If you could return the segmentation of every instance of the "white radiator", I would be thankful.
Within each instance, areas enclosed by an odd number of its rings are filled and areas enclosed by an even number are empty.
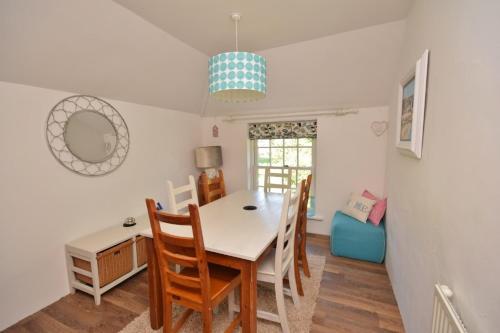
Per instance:
[[[435,284],[435,288],[432,333],[467,333],[462,321],[449,299],[453,296],[453,292],[447,286]]]

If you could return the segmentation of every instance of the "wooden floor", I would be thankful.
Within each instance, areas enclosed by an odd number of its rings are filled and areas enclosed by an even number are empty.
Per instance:
[[[308,237],[308,253],[326,256],[326,264],[322,279],[321,285],[310,332],[351,332],[355,333],[376,332],[404,332],[401,318],[388,276],[384,265],[365,262],[332,256],[329,249],[329,239],[321,237]]]
[[[404,332],[399,312],[386,271],[384,266],[332,256],[329,251],[329,239],[319,236],[308,237],[308,253],[326,256],[326,265],[315,310],[311,332]],[[9,328],[4,332],[34,332],[39,333],[48,332],[52,333],[65,332],[117,332],[148,308],[147,287],[147,272],[142,272],[121,284],[104,295],[100,306],[95,306],[92,296],[79,292],[67,296],[26,318]]]

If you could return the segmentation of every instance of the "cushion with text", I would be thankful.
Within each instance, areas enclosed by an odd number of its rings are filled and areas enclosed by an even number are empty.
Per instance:
[[[376,201],[362,196],[361,195],[352,193],[349,201],[342,211],[344,214],[348,215],[361,222],[366,223],[368,217],[374,205],[375,205]]]

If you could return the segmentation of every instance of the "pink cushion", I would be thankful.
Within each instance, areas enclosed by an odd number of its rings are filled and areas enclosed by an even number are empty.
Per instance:
[[[368,198],[369,199],[376,200],[376,202],[371,211],[368,217],[368,220],[373,224],[378,226],[384,215],[386,210],[387,204],[387,198],[383,199],[380,199],[368,191],[366,189],[361,196]]]

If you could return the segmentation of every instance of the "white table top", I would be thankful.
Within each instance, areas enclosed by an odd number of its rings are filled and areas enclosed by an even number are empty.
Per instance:
[[[256,261],[263,252],[277,236],[283,199],[283,194],[267,193],[259,191],[239,191],[201,207],[199,211],[205,248],[208,251],[253,261]],[[180,226],[161,223],[162,231],[179,236],[192,237],[191,227]],[[140,234],[147,237],[152,237],[151,228],[143,230]],[[242,207],[248,205],[256,205],[258,210],[246,211]]]
[[[136,225],[132,227],[123,227],[122,224],[112,226],[69,242],[66,246],[89,252],[94,254],[120,243],[129,239],[139,234],[139,233],[150,225],[149,219],[147,215],[136,218]]]

